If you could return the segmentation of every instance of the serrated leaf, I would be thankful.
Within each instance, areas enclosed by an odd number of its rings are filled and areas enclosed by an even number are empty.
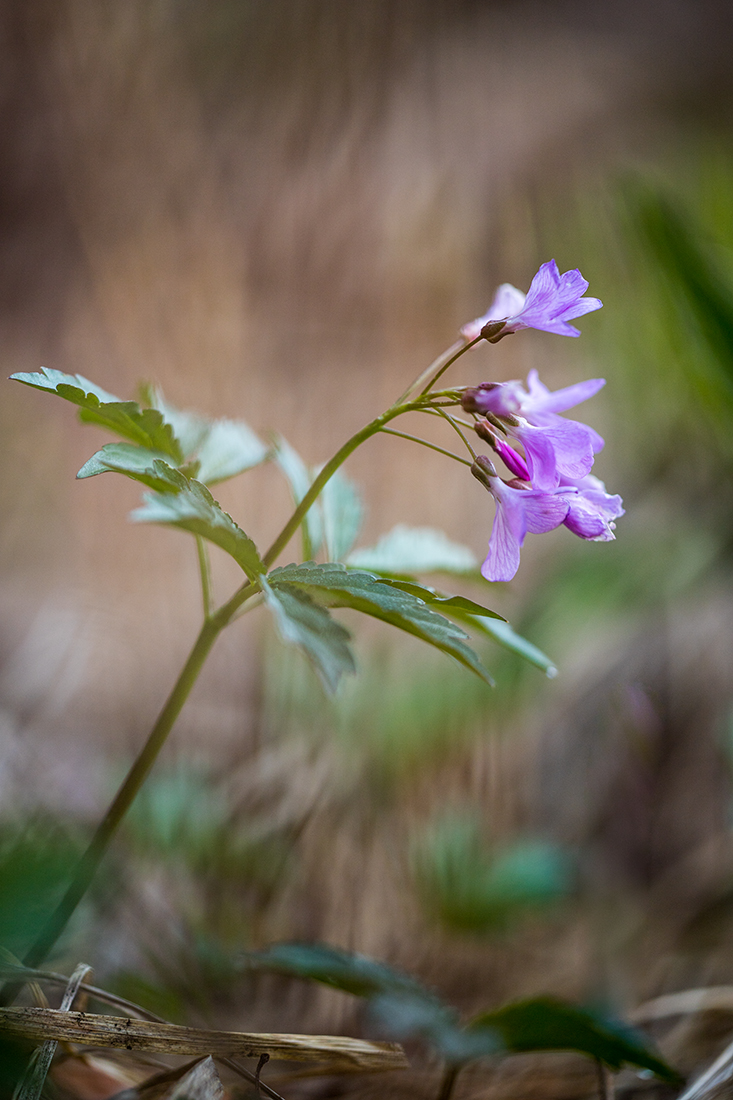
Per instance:
[[[240,420],[219,419],[212,423],[202,445],[197,449],[195,457],[200,464],[198,479],[206,484],[215,484],[235,476],[262,463],[268,455],[268,449],[247,424]]]
[[[154,469],[161,478],[169,477],[173,486],[179,486],[176,493],[150,493],[145,495],[143,506],[132,512],[130,518],[135,522],[146,522],[171,525],[200,536],[217,545],[233,557],[251,580],[256,580],[266,571],[254,543],[214,499],[206,487],[196,480],[190,480],[171,468],[163,469],[164,463],[154,463]]]
[[[168,461],[168,456],[160,452],[126,443],[112,443],[104,446],[85,463],[76,475],[78,479],[85,479],[106,472],[118,472],[138,481],[159,492],[179,492],[180,485],[170,477],[172,469]]]
[[[469,1030],[489,1029],[499,1032],[508,1050],[515,1052],[542,1050],[561,1050],[576,1051],[601,1061],[615,1071],[626,1063],[650,1070],[663,1080],[679,1083],[679,1075],[650,1049],[641,1035],[620,1021],[612,1019],[551,997],[540,997],[506,1005],[498,1010],[482,1014],[471,1022]]]
[[[469,548],[453,542],[440,530],[429,528],[413,528],[400,524],[379,539],[375,546],[352,551],[346,560],[349,565],[380,573],[411,576],[423,573],[445,572],[456,574],[474,573],[478,568],[478,560]]]
[[[363,520],[364,508],[361,494],[356,485],[339,470],[334,473],[326,484],[320,495],[323,523],[323,535],[327,557],[333,561],[342,561],[351,549],[359,533]]]
[[[268,457],[268,449],[246,422],[241,420],[221,419],[211,419],[197,413],[177,409],[168,402],[158,388],[146,386],[143,393],[152,406],[160,411],[180,442],[184,457],[188,461],[198,461],[197,481],[210,485],[226,480],[260,464]]]
[[[294,504],[298,506],[310,488],[313,479],[310,472],[300,456],[282,436],[275,436],[275,447],[274,456],[289,484]],[[310,558],[317,553],[323,543],[323,522],[321,501],[317,500],[309,510],[301,526],[303,534],[303,557]]]
[[[508,622],[487,618],[483,615],[472,615],[464,621],[471,625],[477,627],[491,637],[504,648],[516,654],[543,671],[551,680],[559,674],[557,668],[548,656],[536,646],[515,631]]]
[[[411,634],[449,654],[488,683],[493,684],[490,675],[474,652],[463,640],[467,635],[451,621],[433,611],[423,600],[408,592],[383,584],[381,578],[369,573],[349,569],[338,563],[317,564],[310,562],[299,565],[290,565],[273,571],[268,578],[273,588],[285,584],[301,588],[319,602],[332,606],[349,607],[387,622]]]
[[[204,440],[209,428],[210,422],[204,415],[188,410],[181,410],[170,404],[165,398],[162,391],[159,387],[145,383],[140,386],[141,399],[151,407],[161,412],[166,423],[170,424],[180,444],[185,459],[190,458],[197,450]]]
[[[464,596],[445,596],[428,586],[424,586],[412,581],[406,581],[385,577],[380,579],[380,583],[411,593],[435,608],[442,608],[449,612],[466,612],[466,622],[469,614],[496,619],[502,622],[506,621],[501,615]]]
[[[351,636],[343,626],[335,621],[326,608],[313,601],[307,593],[287,584],[271,587],[264,578],[259,578],[266,604],[273,613],[281,638],[287,643],[299,646],[312,663],[324,686],[330,692],[335,692],[343,674],[355,672],[355,662],[348,643]]]
[[[11,378],[38,389],[54,393],[79,406],[82,421],[96,424],[140,445],[163,453],[177,465],[183,461],[181,449],[170,425],[166,424],[161,413],[155,409],[142,409],[136,402],[119,400],[79,375],[68,375],[44,368],[40,373],[15,373]]]

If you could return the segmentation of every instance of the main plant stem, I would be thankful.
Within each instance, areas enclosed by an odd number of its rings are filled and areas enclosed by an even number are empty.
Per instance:
[[[25,966],[37,968],[52,950],[90,884],[115,834],[156,760],[201,670],[218,635],[229,623],[246,600],[258,591],[257,581],[247,580],[218,611],[210,613],[210,587],[207,557],[200,539],[198,548],[205,614],[204,623],[180,674],[148,738],[94,834],[63,897],[51,914],[41,933],[22,959]],[[427,407],[427,399],[422,395],[411,402],[399,402],[391,407],[350,438],[321,470],[284,527],[263,557],[264,566],[269,568],[287,544],[328,481],[348,457],[363,443],[400,414]],[[0,1004],[12,1003],[22,985],[14,982],[0,989]],[[425,372],[411,387],[412,392],[429,372]],[[437,373],[442,374],[448,362]],[[453,355],[450,362],[459,356]]]
[[[71,882],[40,934],[23,958],[23,964],[34,969],[42,963],[53,948],[92,881],[110,843],[156,760],[179,714],[183,707],[217,637],[245,601],[258,590],[249,580],[216,613],[206,615],[203,625],[178,678],[149,736],[99,825],[81,859]],[[351,438],[323,468],[283,529],[263,558],[265,565],[269,567],[285,546],[330,477],[356,448],[393,418],[412,406],[395,406],[377,418]],[[21,986],[15,983],[0,991],[0,1003],[11,1003]],[[208,576],[199,546],[205,609],[209,604]]]
[[[203,666],[221,627],[215,620],[206,619],[185,664],[148,738],[94,834],[92,839],[79,864],[73,879],[39,936],[23,958],[24,966],[35,968],[45,960],[89,886],[109,845],[112,838],[151,769]]]

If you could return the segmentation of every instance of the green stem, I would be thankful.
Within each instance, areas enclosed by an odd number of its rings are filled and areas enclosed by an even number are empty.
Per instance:
[[[410,385],[404,392],[397,401],[396,406],[406,402],[412,393],[431,378],[436,371],[442,368],[443,364],[453,356],[464,346],[464,342],[460,339],[436,358]]]
[[[473,461],[475,461],[477,456],[468,440],[461,430],[456,419],[442,410],[437,410],[440,416],[447,421],[458,434],[472,456]]]
[[[222,607],[212,613],[208,557],[199,545],[199,551],[205,619],[198,636],[179,676],[149,736],[83,854],[71,883],[22,961],[33,969],[43,962],[55,945],[89,886],[120,825],[156,760],[200,672],[219,633],[227,626],[241,606],[260,590],[255,582],[247,580]],[[289,541],[330,477],[359,445],[384,428],[388,422],[405,412],[425,407],[425,399],[419,398],[412,402],[393,406],[351,437],[322,469],[263,559],[265,566],[269,567]],[[12,1003],[23,984],[16,982],[5,986],[0,992],[0,1004]]]
[[[214,620],[210,619],[204,623],[186,662],[147,740],[101,822],[81,859],[70,885],[36,940],[23,958],[24,966],[35,967],[43,962],[56,943],[81,899],[88,888],[121,822],[151,769],[175,721],[179,714],[222,627]],[[13,1000],[17,987],[6,987],[1,999],[6,1003]]]
[[[422,445],[470,467],[472,463],[439,446],[407,433],[388,428],[382,428],[380,433],[393,435]]]
[[[430,378],[428,382],[420,392],[420,396],[426,396],[438,380],[452,364],[456,361],[467,351],[478,343],[483,338],[479,336],[467,343],[462,343],[458,350],[443,362],[442,362],[434,376]],[[422,380],[422,375],[416,384],[419,385]],[[449,351],[456,347],[455,343]]]
[[[384,425],[401,414],[423,407],[424,403],[419,398],[413,402],[394,405],[367,425],[348,440],[322,469],[280,533],[262,558],[266,567],[270,567],[290,540],[311,507],[330,478],[350,455],[365,441],[383,429]]]
[[[200,536],[196,535],[196,540],[201,582],[204,619],[207,620],[211,617],[212,607],[211,584],[211,573],[208,552],[204,539]]]

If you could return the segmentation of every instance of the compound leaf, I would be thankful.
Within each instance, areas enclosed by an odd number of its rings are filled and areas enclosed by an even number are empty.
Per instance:
[[[268,456],[268,449],[251,428],[245,422],[238,420],[220,419],[212,422],[204,440],[194,456],[199,463],[198,479],[208,485],[215,484],[235,476],[262,463]]]
[[[431,587],[421,585],[415,582],[382,577],[380,583],[411,593],[435,608],[441,608],[455,615],[462,618],[469,622],[469,615],[493,618],[505,622],[502,616],[480,604],[464,596],[444,596]]]
[[[161,452],[127,443],[112,443],[104,446],[85,463],[76,475],[78,479],[85,479],[106,472],[118,472],[136,480],[159,492],[179,492],[180,485],[170,477],[172,470],[168,462],[168,456]]]
[[[150,493],[145,495],[143,506],[132,512],[130,518],[136,522],[148,522],[175,526],[211,541],[233,557],[251,580],[255,580],[266,571],[254,543],[214,499],[206,487],[196,480],[188,479],[182,474],[156,461],[152,466],[156,475],[171,484],[173,491],[165,493]]]
[[[15,373],[11,378],[38,389],[54,393],[80,407],[80,419],[86,422],[96,424],[141,446],[163,453],[177,465],[184,461],[180,445],[170,425],[165,422],[162,414],[157,409],[143,409],[134,401],[123,402],[79,375],[68,375],[61,372],[44,368],[40,373]]]
[[[343,626],[335,621],[326,608],[313,601],[306,592],[285,584],[272,587],[262,577],[260,581],[267,605],[273,613],[280,635],[284,642],[299,646],[313,665],[327,691],[335,692],[343,674],[355,672],[355,663],[349,644],[350,634]]]
[[[310,562],[300,565],[291,565],[274,570],[268,580],[274,589],[283,584],[300,588],[319,602],[331,606],[349,607],[382,620],[411,634],[449,654],[488,683],[492,683],[490,675],[474,652],[463,640],[467,635],[451,621],[433,611],[422,599],[409,592],[385,584],[373,574],[349,569],[338,563],[318,564]]]

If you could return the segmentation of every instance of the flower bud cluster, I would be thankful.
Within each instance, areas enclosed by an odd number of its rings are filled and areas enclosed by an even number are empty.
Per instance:
[[[603,483],[591,473],[595,455],[604,447],[604,440],[588,425],[561,417],[561,413],[590,398],[605,384],[603,379],[592,379],[551,393],[534,370],[529,372],[526,388],[521,382],[487,383],[462,391],[461,403],[465,411],[473,415],[476,435],[490,446],[512,476],[502,480],[490,459],[479,454],[471,470],[496,501],[496,514],[482,575],[490,581],[510,581],[518,570],[521,546],[527,533],[543,533],[563,525],[583,539],[606,542],[614,538],[615,520],[624,513],[620,496],[608,494]],[[493,342],[509,333],[530,327],[572,336],[580,334],[568,321],[602,306],[598,299],[582,297],[588,285],[577,270],[560,275],[554,260],[541,266],[526,296],[508,284],[501,286],[488,313],[460,330],[468,343],[480,335]]]

